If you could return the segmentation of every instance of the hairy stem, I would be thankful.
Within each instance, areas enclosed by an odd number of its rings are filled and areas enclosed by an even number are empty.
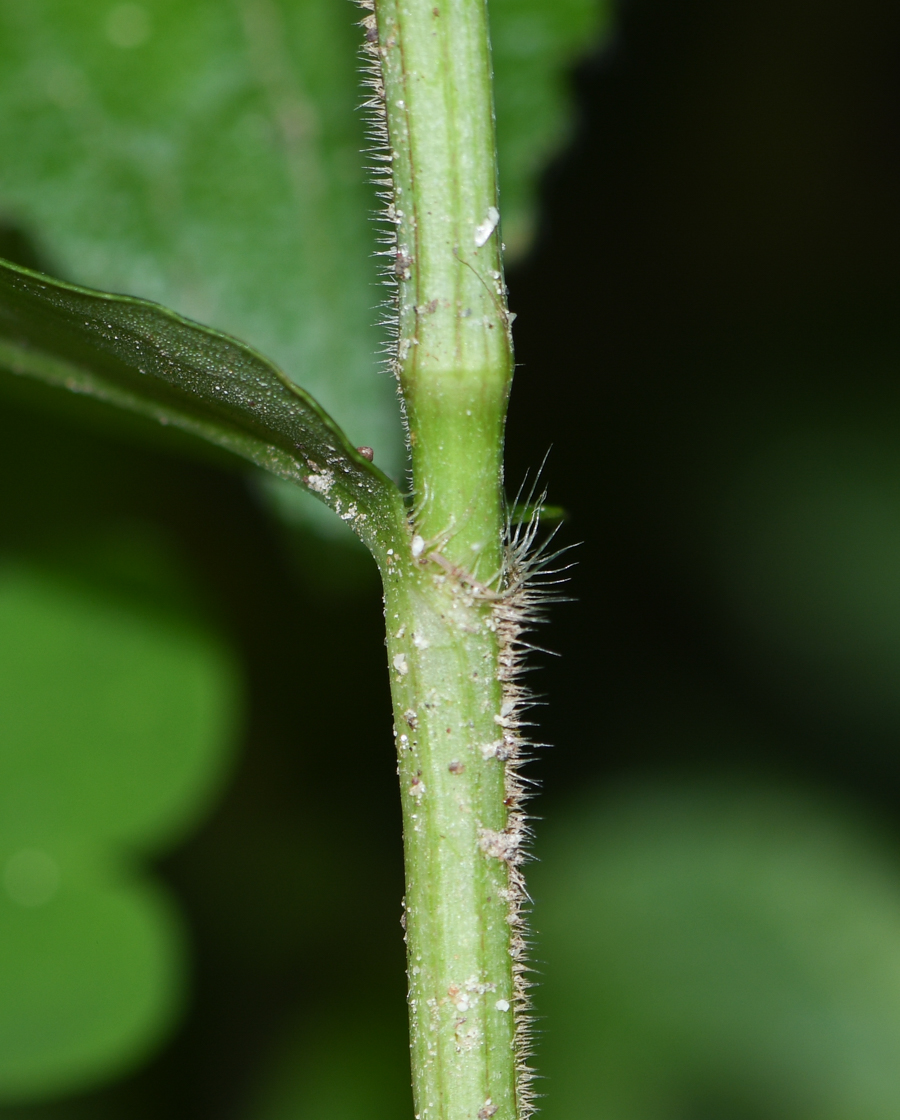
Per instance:
[[[389,652],[404,819],[411,1048],[416,1115],[421,1120],[515,1120],[523,1114],[516,1079],[516,1003],[512,956],[517,830],[512,828],[504,735],[512,712],[501,678],[502,643],[497,608],[503,589],[503,432],[513,361],[501,257],[487,10],[483,0],[375,0],[375,17],[365,21],[384,97],[390,199],[386,216],[397,231],[391,264],[398,286],[398,344],[395,361],[408,420],[415,504],[412,540],[383,561]]]
[[[395,269],[399,284],[399,339],[397,366],[408,418],[418,530],[426,540],[440,540],[442,553],[484,580],[496,575],[500,560],[502,436],[513,363],[502,273],[487,14],[483,0],[377,0],[376,6],[393,178],[393,215],[397,231]]]
[[[389,650],[403,809],[406,862],[405,914],[407,933],[412,1067],[417,1116],[424,1120],[471,1120],[493,1116],[511,1120],[517,1116],[514,1062],[514,993],[510,953],[509,892],[506,839],[507,815],[501,731],[493,717],[500,718],[502,696],[493,671],[498,649],[490,611],[453,578],[434,573],[429,567],[397,580],[387,599]]]

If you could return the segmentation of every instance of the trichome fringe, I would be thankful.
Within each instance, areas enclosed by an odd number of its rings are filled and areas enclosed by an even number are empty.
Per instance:
[[[529,641],[529,635],[545,618],[549,604],[562,598],[556,589],[567,566],[557,563],[567,549],[551,550],[556,528],[538,543],[545,493],[534,500],[534,486],[526,504],[532,510],[525,520],[515,520],[513,511],[507,518],[502,590],[493,601],[493,613],[499,644],[498,676],[502,685],[503,755],[505,762],[505,798],[508,809],[506,860],[509,875],[508,920],[511,932],[510,950],[513,974],[517,1098],[520,1120],[526,1120],[538,1110],[533,1086],[535,1074],[529,1063],[533,1053],[534,1029],[530,991],[533,982],[528,961],[530,944],[527,918],[531,902],[521,867],[529,858],[529,849],[533,834],[526,804],[535,793],[536,783],[521,772],[541,745],[530,738],[526,730],[534,725],[525,716],[537,701],[523,679],[532,666],[527,663],[532,652],[549,652]]]
[[[505,762],[505,801],[508,811],[508,824],[495,854],[504,860],[508,869],[508,917],[513,977],[517,1106],[519,1120],[527,1120],[537,1109],[533,1083],[535,1074],[529,1063],[533,1050],[534,1021],[531,1012],[531,970],[528,964],[529,937],[527,919],[530,902],[521,866],[528,860],[532,832],[526,807],[536,784],[521,771],[539,745],[526,735],[531,724],[525,714],[536,702],[524,681],[528,655],[539,649],[527,637],[543,619],[548,603],[560,598],[553,588],[562,570],[554,564],[565,550],[551,551],[555,530],[538,544],[544,494],[535,499],[534,486],[529,497],[530,516],[518,521],[511,512],[507,520],[501,590],[493,591],[474,579],[462,579],[473,591],[490,599],[499,645],[499,677],[502,687],[502,744],[497,753]],[[379,275],[390,296],[381,303],[379,323],[388,333],[382,351],[384,364],[396,378],[399,373],[399,281],[405,277],[407,267],[398,243],[399,218],[396,210],[384,82],[374,0],[356,0],[366,14],[360,22],[365,37],[361,49],[362,84],[369,93],[361,107],[365,115],[367,147],[364,152],[371,162],[367,170],[382,208],[373,215],[378,227],[376,256],[385,260]],[[408,436],[405,406],[398,380],[398,393]]]
[[[371,163],[365,170],[375,190],[380,207],[373,215],[377,230],[376,241],[379,246],[374,255],[384,261],[379,271],[382,285],[389,290],[388,296],[378,306],[378,326],[385,329],[387,337],[381,349],[383,366],[396,378],[404,426],[408,438],[405,403],[399,384],[399,280],[404,277],[406,266],[399,252],[397,230],[399,219],[396,209],[392,169],[393,155],[389,139],[383,71],[374,0],[357,0],[358,5],[367,13],[360,22],[365,37],[360,50],[362,84],[369,94],[360,106],[365,118],[366,146],[363,153]]]

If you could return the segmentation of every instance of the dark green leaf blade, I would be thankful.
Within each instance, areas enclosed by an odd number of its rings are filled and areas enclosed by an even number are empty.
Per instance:
[[[191,322],[156,304],[129,297],[94,292],[0,261],[0,369],[83,394],[196,435],[312,492],[333,509],[375,551],[378,528],[390,535],[403,523],[403,503],[396,486],[356,450],[317,402],[253,349],[224,334]]]
[[[158,0],[122,3],[111,0],[0,0],[0,184],[0,223],[8,222],[32,239],[35,247],[46,271],[84,286],[144,297],[249,342],[313,394],[357,444],[372,445],[389,474],[403,469],[403,431],[392,377],[378,374],[378,271],[370,212],[377,204],[366,179],[357,54],[361,38],[355,5],[327,0]]]

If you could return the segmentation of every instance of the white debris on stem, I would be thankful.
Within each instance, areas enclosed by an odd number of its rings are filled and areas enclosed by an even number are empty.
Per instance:
[[[489,207],[486,219],[477,226],[474,233],[474,243],[477,248],[481,248],[489,239],[499,224],[500,216],[498,209],[493,206]]]

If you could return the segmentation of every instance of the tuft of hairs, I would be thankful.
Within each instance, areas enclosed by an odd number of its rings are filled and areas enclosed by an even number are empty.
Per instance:
[[[533,725],[526,715],[537,701],[523,678],[530,668],[527,660],[534,651],[549,653],[529,639],[536,626],[545,621],[549,604],[564,599],[558,589],[570,565],[559,562],[572,545],[558,550],[552,547],[559,524],[540,541],[541,517],[547,493],[534,497],[534,487],[525,508],[531,510],[526,518],[516,519],[517,502],[507,516],[501,591],[493,600],[493,617],[499,642],[498,676],[502,686],[502,752],[505,763],[505,800],[508,809],[506,859],[508,870],[508,922],[510,927],[514,1001],[517,1098],[520,1120],[526,1120],[537,1111],[533,1070],[529,1062],[533,1054],[534,1024],[530,994],[532,972],[528,963],[529,940],[528,917],[531,903],[521,866],[528,861],[532,835],[526,804],[536,791],[536,783],[521,771],[541,745],[530,738],[527,731]]]

